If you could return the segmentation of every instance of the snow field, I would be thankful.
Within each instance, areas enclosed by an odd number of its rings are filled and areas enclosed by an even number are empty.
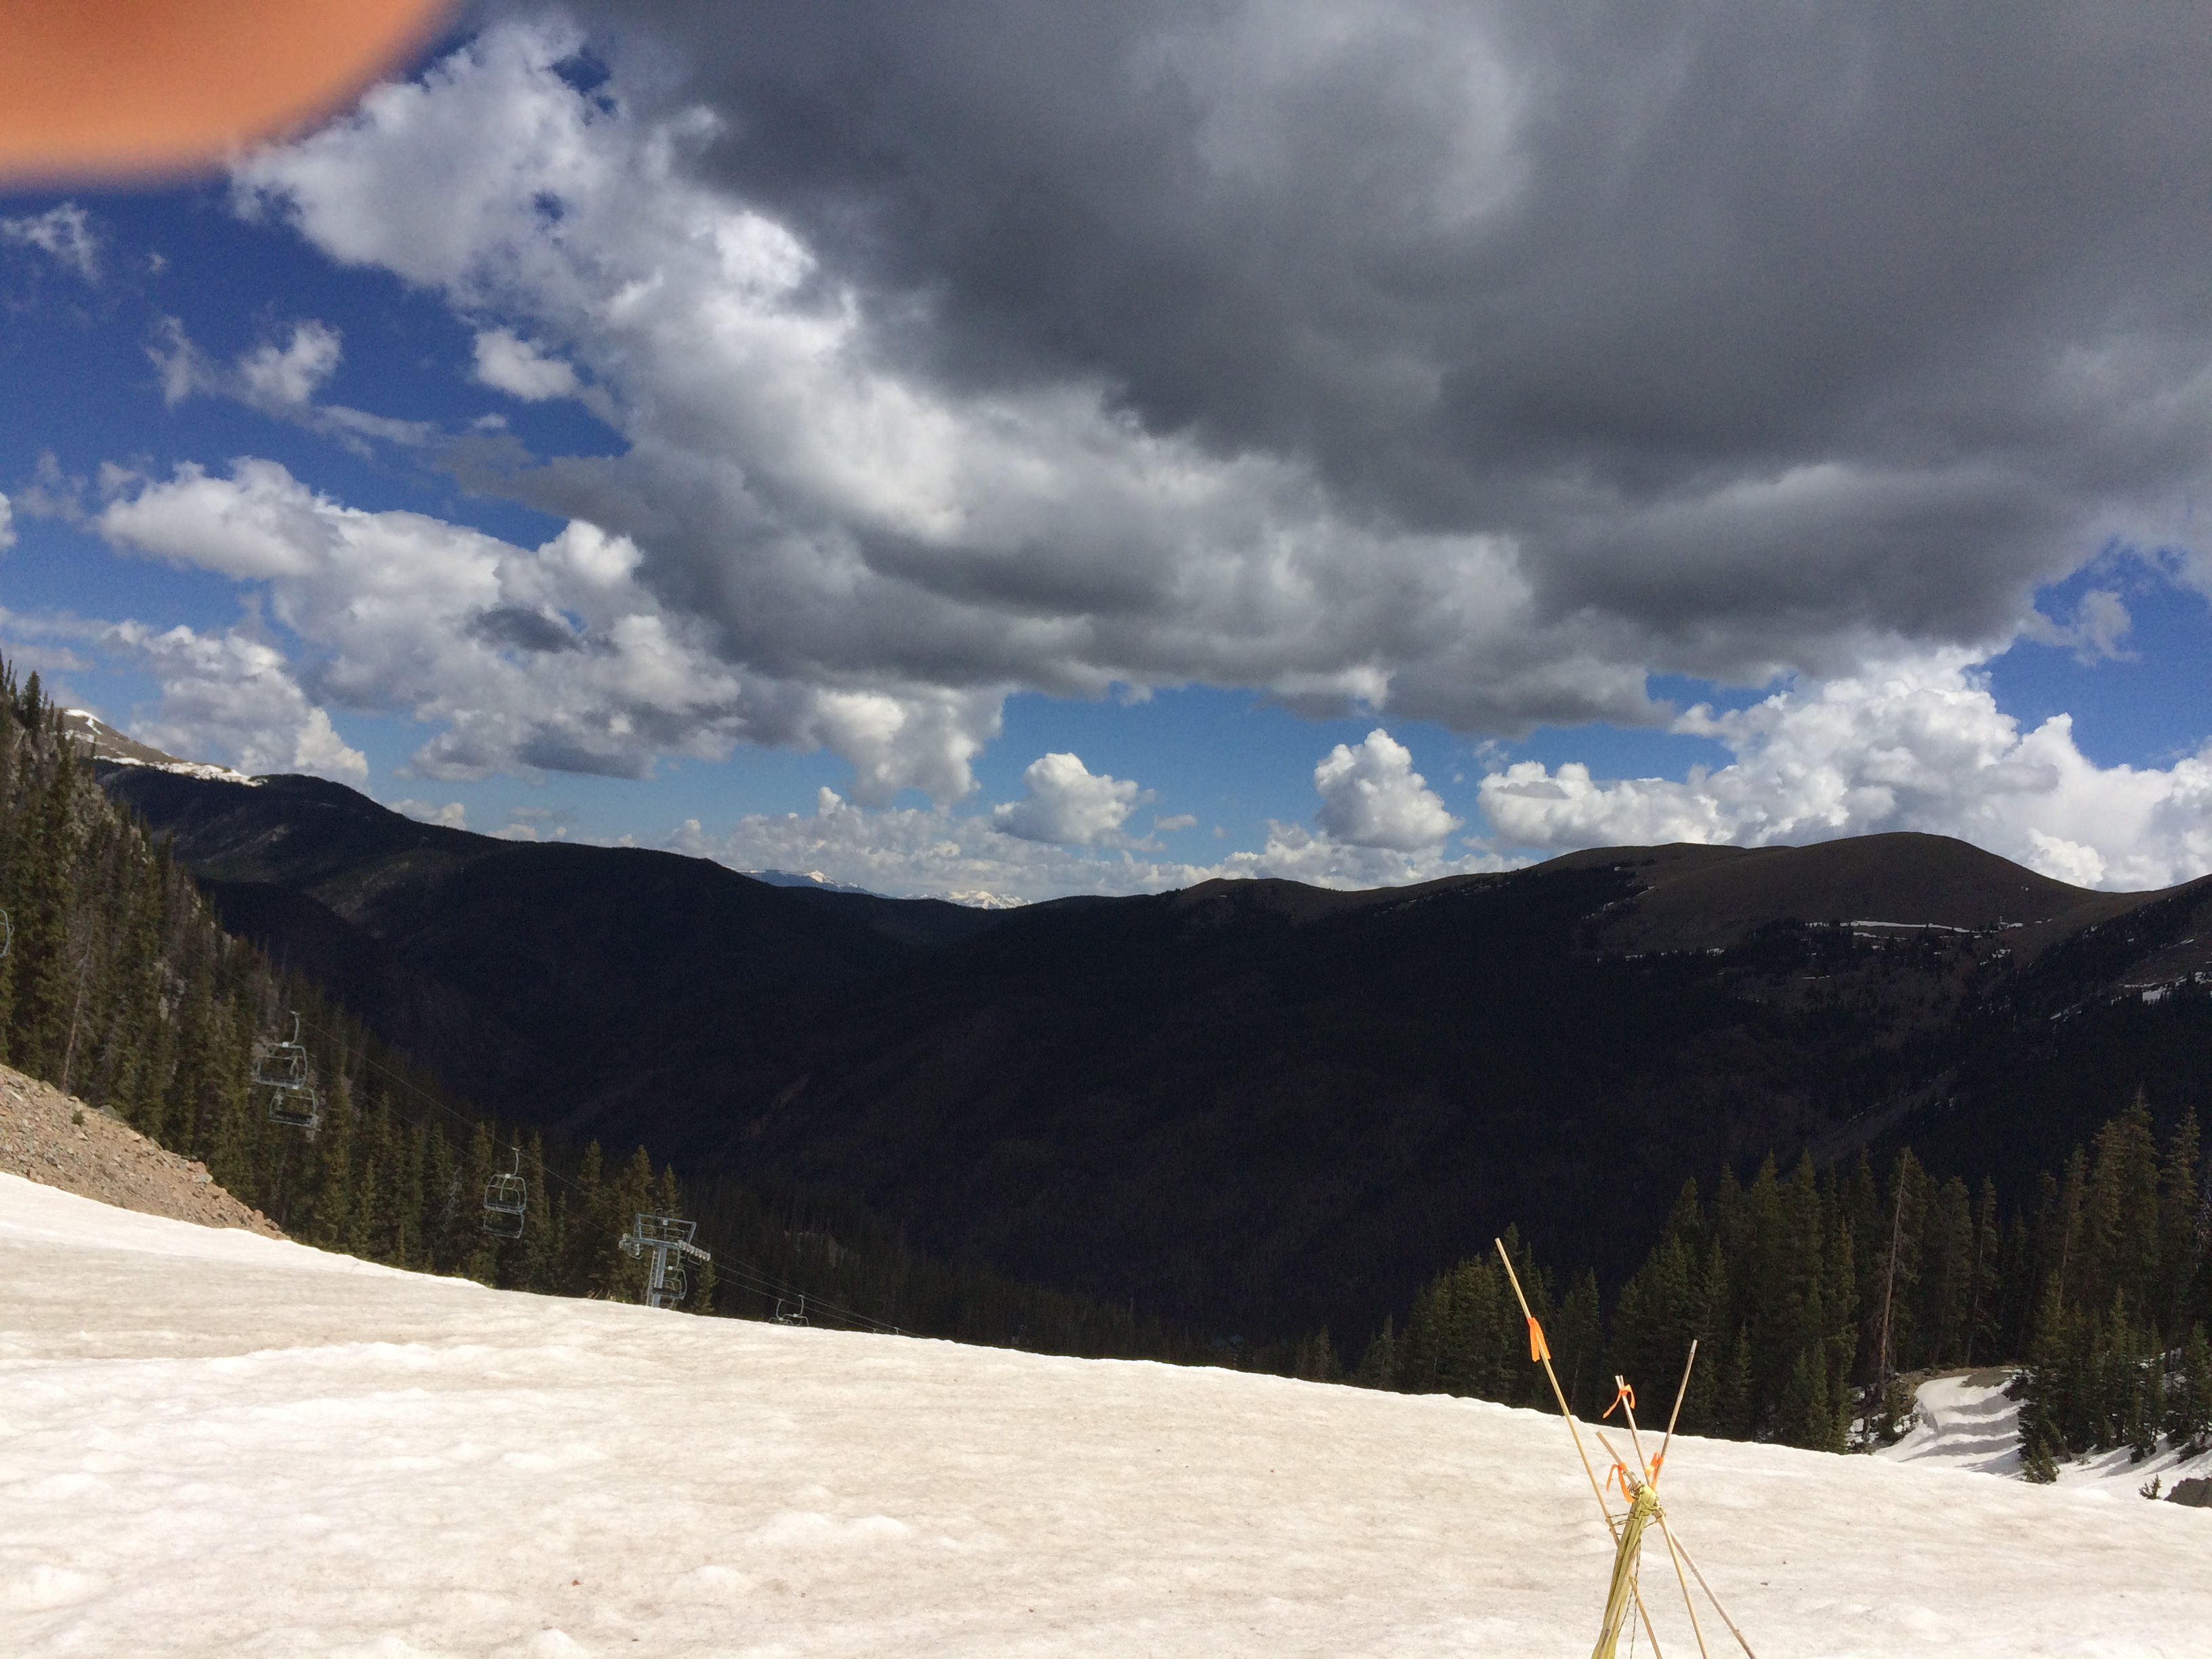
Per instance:
[[[0,1652],[20,1655],[1018,1655],[1586,1654],[1595,1633],[1611,1549],[1562,1424],[1533,1412],[1153,1364],[1079,1361],[517,1295],[373,1267],[284,1243],[137,1215],[0,1175]],[[1666,1473],[1668,1510],[1765,1659],[1787,1655],[2181,1654],[2212,1618],[2211,1512],[1881,1462],[1680,1440]],[[1695,1653],[1663,1554],[1647,1555],[1645,1592],[1672,1659]]]

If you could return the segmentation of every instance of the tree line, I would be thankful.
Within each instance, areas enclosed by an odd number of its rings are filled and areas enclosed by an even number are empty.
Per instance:
[[[692,1276],[690,1310],[757,1317],[796,1313],[804,1295],[811,1319],[1086,1355],[1182,1358],[1190,1347],[1131,1309],[1025,1285],[981,1267],[938,1262],[908,1250],[896,1231],[850,1203],[721,1184],[701,1194],[639,1147],[624,1158],[495,1121],[381,1042],[356,1018],[224,931],[170,848],[110,802],[34,673],[21,682],[0,662],[0,904],[12,924],[12,946],[0,961],[0,1060],[119,1117],[167,1149],[204,1163],[213,1178],[299,1241],[398,1267],[540,1293],[641,1300],[647,1265],[618,1247],[637,1212],[692,1218],[717,1260]],[[257,1048],[289,1036],[296,1011],[320,1109],[313,1133],[271,1120],[254,1081]],[[520,1172],[528,1195],[519,1238],[485,1231],[485,1192],[495,1172]]]
[[[2212,1188],[2201,1165],[2199,1123],[2185,1111],[2160,1139],[2141,1095],[2057,1170],[2043,1173],[2026,1202],[2003,1210],[1994,1182],[1936,1178],[1904,1147],[1880,1181],[1863,1152],[1850,1165],[1820,1170],[1805,1157],[1785,1178],[1770,1158],[1747,1183],[1723,1167],[1709,1195],[1686,1182],[1658,1240],[1604,1313],[1594,1273],[1561,1282],[1508,1231],[1505,1240],[1573,1409],[1590,1415],[1610,1403],[1615,1375],[1670,1405],[1692,1341],[1699,1346],[1680,1418],[1685,1431],[1838,1451],[1894,1439],[1911,1410],[1904,1376],[2017,1363],[2023,1459],[2031,1476],[2050,1480],[2063,1458],[2125,1445],[2145,1456],[2160,1441],[2201,1449],[2212,1440],[2212,1358],[2204,1331],[2212,1313]],[[1325,1331],[1300,1342],[1288,1358],[1291,1373],[1407,1392],[1445,1392],[1547,1408],[1553,1404],[1509,1281],[1494,1256],[1477,1256],[1438,1276],[1419,1291],[1403,1321],[1387,1319],[1346,1375]]]

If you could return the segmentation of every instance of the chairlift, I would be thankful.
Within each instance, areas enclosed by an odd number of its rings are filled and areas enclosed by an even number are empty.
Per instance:
[[[642,1257],[649,1252],[652,1257],[647,1296],[647,1305],[658,1308],[674,1307],[689,1291],[682,1260],[688,1257],[703,1263],[711,1261],[710,1252],[695,1243],[696,1224],[679,1218],[638,1212],[635,1217],[633,1230],[620,1239],[619,1248],[630,1255]]]
[[[313,1131],[319,1126],[319,1101],[311,1083],[307,1052],[299,1040],[301,1020],[295,1011],[292,1039],[257,1043],[253,1056],[252,1088],[264,1097],[269,1120],[277,1123]]]
[[[520,1173],[520,1150],[513,1152],[513,1167],[507,1172],[493,1174],[484,1194],[483,1231],[495,1237],[512,1239],[522,1237],[526,1213],[527,1184]]]
[[[12,925],[5,910],[0,910],[0,960],[5,959],[12,947]]]
[[[773,1320],[776,1324],[792,1326],[806,1326],[810,1323],[805,1312],[805,1297],[802,1294],[798,1297],[795,1308],[789,1305],[781,1298],[777,1298]]]

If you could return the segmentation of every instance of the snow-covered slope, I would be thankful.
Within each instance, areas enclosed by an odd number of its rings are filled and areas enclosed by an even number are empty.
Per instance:
[[[0,1651],[14,1655],[893,1655],[1586,1654],[1602,1601],[1609,1547],[1561,1424],[1533,1413],[1154,1364],[1084,1362],[505,1294],[364,1265],[285,1243],[132,1214],[0,1175]],[[1762,1656],[2191,1653],[2212,1614],[2212,1513],[1859,1459],[1686,1441],[1668,1461],[1668,1508]],[[1644,1581],[1669,1655],[1696,1651],[1657,1562]]]
[[[1929,1380],[1916,1389],[1919,1423],[1894,1444],[1875,1455],[1893,1462],[2019,1479],[2019,1404],[2005,1396],[2013,1373],[1998,1369]],[[2100,1490],[2135,1499],[2154,1478],[2166,1492],[2181,1478],[2212,1475],[2212,1451],[2191,1457],[2161,1443],[2160,1449],[2139,1462],[2124,1448],[2060,1464],[2058,1485]]]

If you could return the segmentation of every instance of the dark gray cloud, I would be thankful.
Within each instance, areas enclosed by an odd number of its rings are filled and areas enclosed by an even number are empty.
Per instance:
[[[469,632],[485,643],[533,653],[581,650],[584,645],[573,629],[559,617],[517,605],[501,605],[486,610],[470,625]]]
[[[640,2],[495,18],[465,47],[316,135],[240,161],[236,199],[350,265],[377,265],[442,297],[477,331],[476,373],[520,398],[577,397],[623,437],[616,454],[540,458],[482,436],[453,452],[461,477],[582,521],[577,548],[624,549],[618,580],[593,561],[469,599],[551,617],[597,592],[580,652],[518,618],[492,617],[429,653],[420,706],[455,711],[428,769],[568,766],[641,740],[692,753],[739,741],[828,744],[855,763],[854,798],[877,804],[908,785],[958,799],[1014,689],[1097,696],[1117,684],[1254,686],[1300,710],[1374,709],[1489,733],[1596,720],[1661,724],[1650,671],[1751,682],[1917,660],[1954,677],[2028,623],[2033,591],[2121,540],[2174,538],[2212,454],[2205,34],[2192,12],[1723,5],[702,5]],[[167,546],[204,501],[183,481],[155,496]],[[243,477],[218,507],[250,518],[290,495]]]
[[[1097,380],[1151,430],[1310,461],[1341,511],[1401,530],[1511,535],[1543,611],[1619,615],[1667,665],[1726,672],[1820,659],[1865,629],[1932,639],[1984,636],[2020,616],[2026,587],[2078,562],[2115,526],[2151,534],[2203,471],[2212,415],[2202,382],[2212,335],[2210,32],[2196,6],[1717,4],[904,4],[890,7],[629,0],[579,9],[626,70],[647,49],[669,102],[703,101],[727,123],[697,166],[799,232],[832,275],[874,295],[879,347],[963,389]]]

